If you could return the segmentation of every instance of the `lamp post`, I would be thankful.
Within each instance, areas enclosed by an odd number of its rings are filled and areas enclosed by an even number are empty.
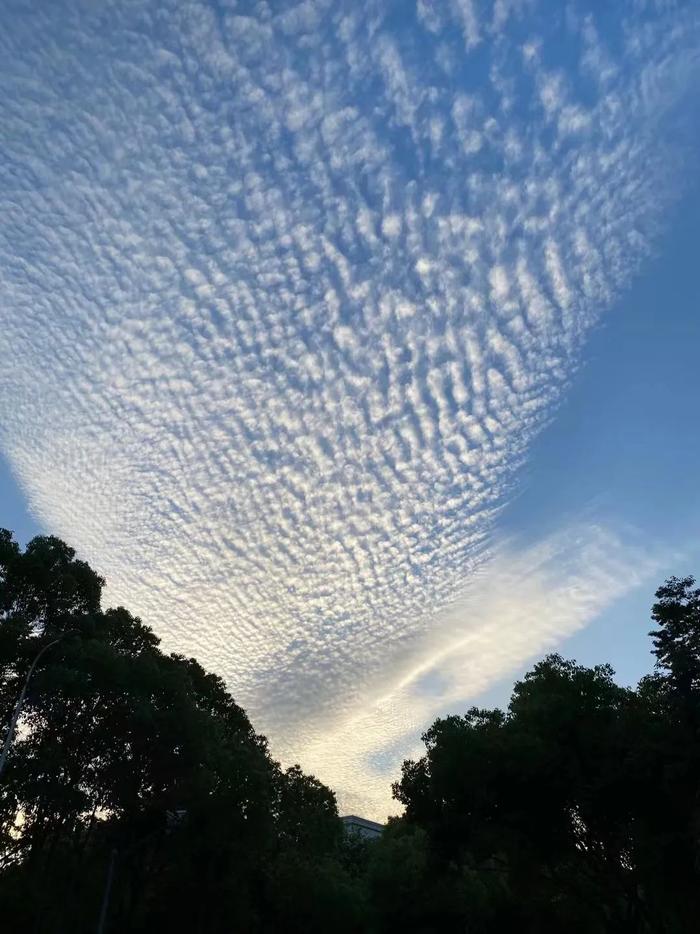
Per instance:
[[[20,715],[30,680],[37,664],[48,649],[55,645],[75,630],[70,630],[63,633],[57,638],[43,646],[37,654],[32,663],[26,677],[20,694],[15,705],[0,756],[0,777],[1,777],[12,742],[16,725]]]

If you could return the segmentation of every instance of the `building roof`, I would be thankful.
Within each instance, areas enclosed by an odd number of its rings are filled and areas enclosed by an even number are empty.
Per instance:
[[[377,834],[381,834],[384,828],[383,824],[360,817],[356,815],[344,815],[341,819],[346,828],[350,827],[359,829],[369,833]]]

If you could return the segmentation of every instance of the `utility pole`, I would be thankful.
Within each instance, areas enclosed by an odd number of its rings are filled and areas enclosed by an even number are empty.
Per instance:
[[[37,664],[46,651],[50,648],[55,645],[68,635],[74,632],[74,629],[61,634],[60,636],[42,647],[34,659],[25,679],[22,689],[14,708],[8,729],[0,756],[0,778],[2,775],[8,754],[12,744],[15,730],[23,705],[30,680]]]

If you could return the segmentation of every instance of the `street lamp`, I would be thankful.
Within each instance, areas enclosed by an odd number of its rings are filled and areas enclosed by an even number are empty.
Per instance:
[[[15,705],[0,756],[0,777],[1,777],[12,742],[16,725],[20,715],[30,680],[36,666],[39,661],[46,651],[66,637],[66,636],[75,632],[75,630],[70,630],[63,633],[57,638],[43,646],[34,659],[28,672],[21,692]]]

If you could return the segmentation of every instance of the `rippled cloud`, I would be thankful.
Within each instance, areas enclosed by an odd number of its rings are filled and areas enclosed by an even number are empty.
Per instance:
[[[318,723],[342,728],[380,684],[395,692],[404,671],[434,657],[445,619],[489,560],[490,536],[534,436],[546,424],[577,365],[586,336],[650,252],[673,199],[681,194],[689,97],[699,77],[700,16],[694,3],[628,2],[601,13],[597,4],[573,3],[557,8],[531,0],[380,2],[133,2],[12,4],[0,41],[4,159],[0,165],[0,440],[41,523],[76,545],[109,577],[111,598],[139,611],[171,647],[195,654],[227,677],[235,694],[279,748],[313,750]],[[305,758],[347,795],[358,792],[364,774],[310,750]],[[484,673],[499,645],[497,626],[481,640]]]
[[[418,738],[435,718],[449,712],[463,713],[489,687],[546,652],[555,651],[561,640],[586,626],[605,608],[648,581],[673,557],[667,550],[645,545],[636,529],[606,527],[588,519],[579,520],[537,542],[503,541],[493,548],[490,558],[470,580],[461,599],[435,625],[419,650],[395,666],[390,679],[378,679],[329,723],[319,716],[308,720],[301,749],[281,748],[290,756],[301,753],[308,766],[328,776],[327,780],[344,791],[343,800],[348,810],[382,820],[399,809],[391,797],[391,783],[399,777],[401,762],[409,756],[418,757],[425,751]]]

